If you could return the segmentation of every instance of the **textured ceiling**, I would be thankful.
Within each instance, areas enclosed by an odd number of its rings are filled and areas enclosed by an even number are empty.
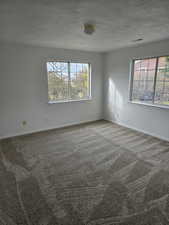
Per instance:
[[[135,45],[137,44],[131,41],[139,38],[145,38],[141,43],[146,43],[169,38],[169,0],[0,0],[0,41],[3,41],[29,44],[61,48],[76,49],[104,52],[119,48]],[[83,23],[88,22],[89,21],[96,23],[96,32],[91,36],[83,34]]]

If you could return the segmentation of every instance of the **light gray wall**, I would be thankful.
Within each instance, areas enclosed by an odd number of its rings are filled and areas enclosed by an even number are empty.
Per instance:
[[[24,45],[1,44],[0,47],[0,138],[28,133],[36,131],[59,127],[72,124],[95,120],[102,118],[102,55],[97,53],[48,48],[33,47]],[[92,66],[92,100],[90,101],[65,103],[48,104],[47,81],[47,77],[45,69],[45,62],[50,59],[63,60],[72,60],[80,62],[90,62]],[[22,127],[22,121],[27,120],[27,125]]]
[[[131,59],[137,57],[151,56],[162,55],[169,55],[169,41],[163,41],[136,47],[122,49],[105,54],[104,63],[105,72],[104,83],[104,115],[105,119],[110,120],[128,127],[130,127],[161,138],[169,140],[169,109],[165,109],[135,104],[128,102],[128,94],[130,63]]]
[[[0,138],[34,132],[40,130],[44,130],[82,122],[90,121],[99,119],[103,117],[102,109],[104,109],[104,118],[141,131],[169,140],[169,110],[147,106],[132,104],[128,102],[128,90],[130,62],[131,58],[146,56],[163,55],[169,54],[169,40],[157,43],[149,44],[138,47],[129,48],[117,50],[106,54],[68,50],[47,48],[33,47],[24,45],[0,44],[0,66],[1,70],[0,75]],[[85,62],[91,62],[92,66],[92,101],[54,104],[48,104],[47,87],[47,77],[45,71],[45,61],[50,59],[71,60]],[[22,120],[27,120],[27,126],[22,126]],[[103,68],[104,70],[104,83],[103,80]],[[103,104],[102,98],[104,96],[104,106]],[[102,89],[104,85],[104,95]]]

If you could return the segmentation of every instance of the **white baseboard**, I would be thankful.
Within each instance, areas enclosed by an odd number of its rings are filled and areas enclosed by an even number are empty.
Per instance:
[[[68,123],[61,125],[53,127],[49,127],[35,130],[26,132],[19,133],[19,132],[13,135],[8,135],[0,136],[0,140],[8,138],[12,138],[14,137],[27,135],[40,132],[52,130],[62,128],[64,128],[68,127],[73,126],[84,124],[92,122],[94,122],[99,121],[104,119],[100,118],[97,118],[99,119],[88,120],[84,121],[80,121],[76,122]]]
[[[136,131],[152,136],[169,142],[169,139],[166,138],[162,136],[158,135],[154,133],[148,132],[142,129],[139,129],[132,126],[127,125],[123,123],[116,121],[115,121],[108,119],[98,118],[100,119],[92,120],[83,121],[79,122],[67,123],[59,126],[46,128],[42,129],[38,129],[31,132],[28,132],[18,133],[14,135],[1,136],[0,139],[0,140],[3,139],[14,137],[25,135],[32,134],[34,133],[46,131],[56,129],[63,128],[71,126],[84,124],[86,123],[93,122],[97,121],[102,120],[108,121],[119,125]]]
[[[127,128],[137,131],[141,133],[143,133],[156,138],[169,142],[169,138],[168,140],[167,138],[160,135],[158,135],[154,133],[145,131],[146,130],[135,128],[137,127],[130,126],[120,122],[107,119],[104,119],[110,122],[114,123]]]

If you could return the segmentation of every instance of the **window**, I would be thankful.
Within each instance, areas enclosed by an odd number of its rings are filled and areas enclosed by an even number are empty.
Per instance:
[[[83,100],[90,99],[91,95],[90,86],[90,64],[86,63],[77,63],[65,62],[51,61],[47,63],[48,85],[48,96],[49,102],[58,102],[66,101]]]
[[[165,105],[169,106],[169,56],[164,56],[160,57],[155,57],[136,60],[133,60],[133,64],[131,84],[130,96],[130,100],[134,102],[138,102],[157,105]]]

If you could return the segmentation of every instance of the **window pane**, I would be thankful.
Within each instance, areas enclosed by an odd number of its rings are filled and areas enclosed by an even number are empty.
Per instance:
[[[68,98],[68,64],[63,62],[47,62],[48,81],[48,95],[49,101],[53,101],[64,100]]]
[[[169,105],[169,56],[167,57],[161,57],[159,58],[157,74],[156,86],[155,97],[155,103],[158,104]]]
[[[151,59],[135,60],[134,63],[134,69],[133,80],[132,99],[134,101],[136,101],[148,103],[152,103],[153,99],[154,83],[155,72],[156,64],[156,58],[149,58]]]
[[[71,99],[84,99],[89,97],[90,95],[89,90],[90,86],[89,88],[90,81],[89,83],[90,76],[89,71],[89,64],[73,63],[71,63],[70,66],[70,72],[71,84],[70,91],[71,95]]]

